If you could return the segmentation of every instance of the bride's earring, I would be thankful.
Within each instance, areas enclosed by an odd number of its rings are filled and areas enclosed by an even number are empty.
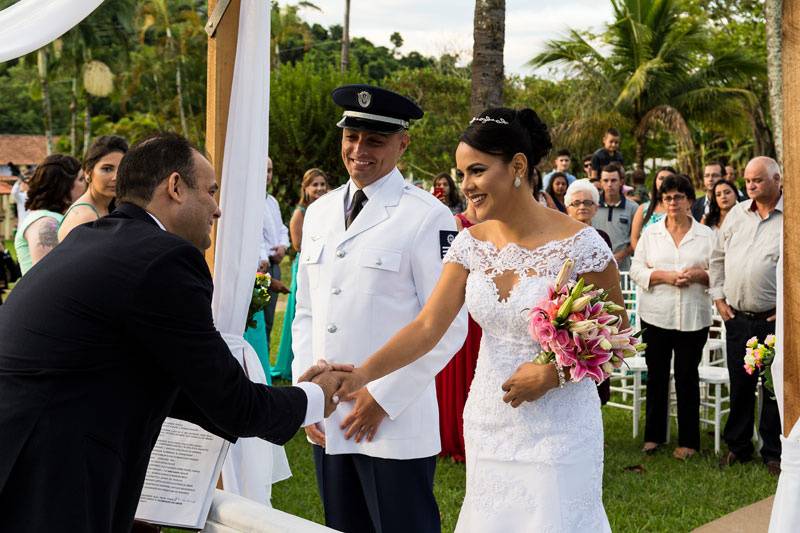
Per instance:
[[[518,175],[517,175],[513,183],[515,188],[519,188],[521,185],[521,177]]]

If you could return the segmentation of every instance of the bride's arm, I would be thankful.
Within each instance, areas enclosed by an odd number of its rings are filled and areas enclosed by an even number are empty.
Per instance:
[[[385,344],[367,359],[362,366],[343,376],[343,382],[337,394],[343,399],[368,383],[391,373],[415,361],[433,349],[446,332],[464,304],[465,290],[468,272],[463,266],[457,263],[446,263],[443,267],[440,277],[430,297],[416,318],[400,330]]]
[[[615,263],[611,261],[603,272],[589,272],[582,274],[577,274],[584,278],[587,284],[593,284],[597,287],[604,289],[608,291],[609,299],[624,309],[616,313],[621,319],[621,329],[629,327],[630,325],[622,294],[620,284],[620,275]]]

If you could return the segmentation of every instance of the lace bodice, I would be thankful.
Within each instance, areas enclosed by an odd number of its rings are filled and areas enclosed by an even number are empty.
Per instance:
[[[528,332],[528,312],[546,293],[547,286],[553,283],[565,260],[569,258],[575,261],[575,275],[603,271],[613,259],[611,252],[594,228],[585,228],[567,239],[551,241],[535,249],[528,249],[512,243],[500,249],[490,242],[478,240],[467,230],[462,231],[453,242],[443,261],[460,264],[469,271],[465,299],[468,310],[483,330],[480,353],[464,416],[465,439],[483,455],[502,460],[540,461],[551,463],[570,461],[568,450],[594,448],[602,455],[602,427],[599,411],[599,400],[593,382],[586,381],[550,391],[536,402],[525,403],[516,410],[503,402],[501,386],[522,363],[530,361],[540,350]],[[495,283],[495,278],[509,272],[516,274],[517,280],[504,300]]]

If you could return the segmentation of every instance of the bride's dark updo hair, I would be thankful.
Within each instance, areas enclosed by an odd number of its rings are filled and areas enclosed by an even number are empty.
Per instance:
[[[552,146],[547,126],[532,109],[527,108],[519,110],[507,108],[491,108],[482,112],[475,117],[459,139],[474,149],[500,157],[504,162],[509,163],[518,152],[525,155],[527,159],[529,182],[534,170],[535,165],[548,153]]]

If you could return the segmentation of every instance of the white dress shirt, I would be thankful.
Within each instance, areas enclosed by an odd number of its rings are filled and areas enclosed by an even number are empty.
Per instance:
[[[320,422],[324,419],[324,402],[325,404],[324,394],[320,386],[311,382],[302,382],[294,385],[305,392],[307,399],[307,404],[305,417],[302,426],[304,427],[308,425]],[[146,211],[161,229],[166,231],[165,227],[157,217],[148,211]]]
[[[651,276],[655,270],[677,271],[693,267],[699,267],[707,271],[714,240],[714,234],[712,229],[692,219],[690,228],[677,247],[667,228],[666,217],[645,229],[637,244],[630,270],[630,277],[641,288],[637,312],[642,320],[660,328],[684,331],[696,331],[711,325],[711,302],[706,286],[698,283],[693,283],[686,287],[681,288],[668,284],[649,285]]]
[[[22,181],[18,179],[12,187],[11,196],[16,205],[18,223],[18,227],[21,225],[27,213],[25,206],[27,199],[27,192],[20,189]]]
[[[287,249],[290,245],[288,228],[283,223],[279,206],[277,201],[272,195],[268,194],[265,199],[264,215],[262,222],[262,236],[259,257],[260,261],[268,260],[270,256],[274,254],[274,248],[281,246]]]

